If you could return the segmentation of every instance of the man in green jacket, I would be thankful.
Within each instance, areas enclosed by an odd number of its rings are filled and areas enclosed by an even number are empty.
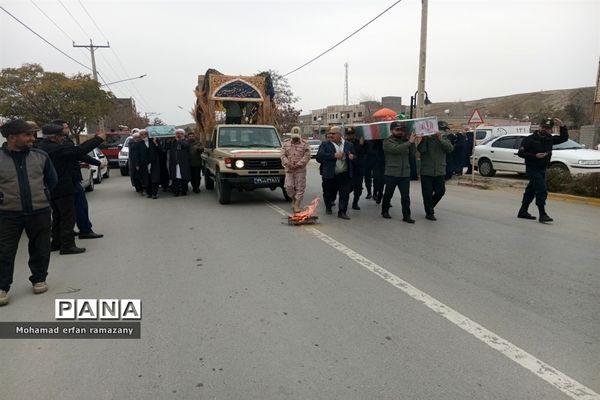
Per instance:
[[[448,131],[450,126],[444,121],[439,121],[438,126],[439,132],[433,135],[423,137],[417,146],[417,149],[421,157],[421,183],[424,206],[427,220],[436,221],[434,213],[434,209],[445,193],[446,155],[453,151],[453,146],[442,132]]]
[[[389,210],[394,192],[397,186],[400,192],[401,196],[402,213],[404,222],[411,223],[416,222],[411,217],[409,192],[410,186],[410,164],[409,157],[416,155],[415,143],[416,135],[407,133],[405,124],[399,121],[395,121],[390,124],[390,130],[392,135],[383,142],[383,150],[385,158],[385,170],[384,175],[385,189],[382,202],[382,217],[387,219],[391,218]]]

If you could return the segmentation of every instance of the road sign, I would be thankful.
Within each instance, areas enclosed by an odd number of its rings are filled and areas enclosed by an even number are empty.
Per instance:
[[[483,118],[482,118],[481,114],[478,109],[474,109],[468,121],[468,124],[480,124],[484,122]]]

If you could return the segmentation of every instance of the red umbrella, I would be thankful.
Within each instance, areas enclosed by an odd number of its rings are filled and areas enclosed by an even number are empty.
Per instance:
[[[375,118],[385,119],[392,118],[390,119],[395,119],[398,113],[395,111],[388,108],[382,108],[375,112],[372,116]]]

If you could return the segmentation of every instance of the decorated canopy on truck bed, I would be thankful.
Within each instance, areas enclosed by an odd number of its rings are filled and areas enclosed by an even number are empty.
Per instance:
[[[217,122],[215,112],[224,110],[232,103],[236,103],[236,108],[243,110],[242,123],[255,124],[265,124],[269,125],[273,123],[273,98],[275,94],[271,78],[268,73],[263,73],[253,76],[236,76],[224,75],[213,69],[208,69],[205,74],[199,76],[195,92],[197,98],[194,110],[194,116],[197,123],[199,133],[203,141],[209,135]]]

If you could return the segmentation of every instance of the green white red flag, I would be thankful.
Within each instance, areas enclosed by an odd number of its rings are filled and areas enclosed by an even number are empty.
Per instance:
[[[438,124],[437,117],[426,117],[424,118],[410,119],[404,120],[377,122],[375,123],[355,125],[354,128],[358,137],[363,137],[367,140],[387,139],[390,135],[390,124],[393,122],[399,122],[407,127],[407,132],[425,136],[435,134],[438,130]]]

